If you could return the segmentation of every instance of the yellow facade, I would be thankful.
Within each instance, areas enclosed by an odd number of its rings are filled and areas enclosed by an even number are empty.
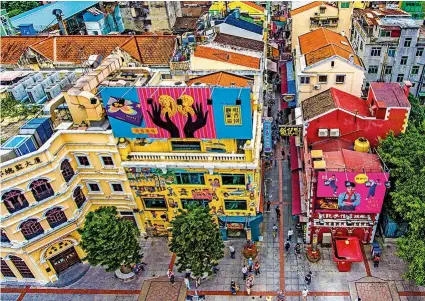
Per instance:
[[[1,258],[10,270],[5,271],[2,267],[1,281],[9,281],[47,283],[58,279],[57,271],[64,268],[62,254],[67,254],[66,265],[84,259],[84,253],[79,244],[80,237],[76,230],[83,226],[85,214],[102,206],[116,206],[119,212],[127,216],[137,209],[125,172],[120,166],[121,160],[111,131],[99,132],[77,131],[63,131],[55,134],[37,151],[1,164],[2,177],[1,182],[2,187],[1,212],[2,241]],[[140,217],[137,213],[133,217],[137,225],[142,225]],[[17,262],[17,258],[24,261]],[[16,194],[20,195],[18,200]]]
[[[264,8],[260,9],[260,7],[257,8],[253,6],[247,4],[242,1],[227,1],[227,6],[230,11],[234,10],[238,8],[239,8],[240,12],[248,14],[250,16],[255,19],[259,19],[263,21],[266,21],[265,10]],[[225,15],[226,8],[226,4],[225,1],[216,1],[209,7],[209,12],[215,14]]]

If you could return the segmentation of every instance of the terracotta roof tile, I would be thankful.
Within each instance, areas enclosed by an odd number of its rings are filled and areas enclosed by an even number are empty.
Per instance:
[[[411,106],[409,101],[404,92],[403,89],[399,83],[392,83],[374,82],[369,86],[374,95],[377,102],[378,107],[382,108],[393,107],[401,107],[408,108]]]
[[[348,171],[354,171],[358,172],[366,170],[369,172],[382,172],[381,162],[379,158],[376,154],[364,153],[346,149],[342,149],[337,151],[324,152],[323,156],[326,162],[326,170],[341,169],[343,165]]]
[[[203,46],[197,46],[193,56],[207,59],[224,62],[228,63],[247,67],[257,69],[260,67],[260,59],[258,58],[246,55],[222,50]]]
[[[245,87],[250,86],[248,85],[254,81],[249,78],[242,76],[226,72],[216,72],[209,74],[193,78],[187,82],[189,86],[197,82],[204,83],[210,85],[215,85],[219,86],[230,87],[232,84],[238,87]]]
[[[302,35],[298,37],[301,52],[305,57],[307,66],[336,55],[348,60],[350,59],[350,55],[352,55],[354,59],[354,63],[359,66],[362,66],[360,60],[352,48],[347,37],[341,35],[325,28],[320,28]]]
[[[199,17],[192,17],[186,16],[184,17],[177,17],[176,20],[175,24],[173,27],[174,30],[183,29],[197,30],[196,29],[196,25],[198,18]]]
[[[29,36],[31,37],[19,36],[13,36],[9,37],[5,36],[6,37],[1,37],[1,43],[0,64],[17,64],[19,60],[24,53],[28,48],[29,46],[41,41],[49,38],[47,37],[37,37]]]
[[[208,11],[208,7],[182,7],[182,16],[193,17],[199,17],[203,14]]]
[[[214,42],[221,44],[224,44],[252,50],[262,52],[264,51],[264,42],[245,38],[225,34],[221,33],[218,33],[214,39]]]
[[[323,4],[324,5],[333,7],[332,5],[325,3],[321,1],[315,1],[311,3],[309,3],[307,4],[290,11],[290,15],[293,16],[295,15],[311,9],[319,6]]]
[[[211,5],[211,1],[181,1],[182,9],[183,7],[192,6],[196,6],[207,7],[207,8]]]

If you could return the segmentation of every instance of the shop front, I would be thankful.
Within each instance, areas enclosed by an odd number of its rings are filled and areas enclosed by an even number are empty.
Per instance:
[[[260,225],[263,219],[262,213],[255,216],[230,216],[226,215],[222,216],[218,216],[219,225],[223,240],[227,240],[231,238],[241,238],[247,240],[258,241],[260,234]]]

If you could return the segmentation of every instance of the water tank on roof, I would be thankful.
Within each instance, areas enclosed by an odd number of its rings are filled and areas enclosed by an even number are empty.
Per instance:
[[[368,152],[370,148],[370,144],[368,140],[367,139],[363,137],[360,137],[356,139],[354,145],[354,150],[360,152]]]
[[[33,24],[20,24],[19,26],[19,30],[22,36],[32,36],[36,35],[36,32],[34,28]]]

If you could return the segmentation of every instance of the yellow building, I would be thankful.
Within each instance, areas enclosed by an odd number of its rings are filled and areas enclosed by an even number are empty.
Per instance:
[[[236,9],[239,9],[240,13],[248,15],[256,20],[257,19],[262,21],[266,21],[266,9],[261,6],[249,1],[214,1],[209,9],[210,14],[225,17],[227,8],[230,12]]]
[[[324,1],[316,1],[304,5],[295,9],[290,12],[291,18],[291,30],[292,50],[294,50],[298,44],[298,37],[312,30],[322,27],[338,33],[344,32],[346,36],[350,34],[351,22],[351,16],[353,12],[353,1],[337,2],[333,5]]]
[[[43,284],[57,280],[59,274],[74,264],[81,261],[85,255],[79,244],[80,237],[76,230],[83,226],[85,214],[102,206],[116,206],[123,217],[130,219],[141,226],[142,222],[138,214],[133,214],[137,207],[124,171],[120,166],[121,160],[111,131],[98,132],[78,130],[57,131],[38,151],[4,162],[0,165],[2,174],[1,183],[2,188],[1,195],[1,281],[13,281]]]

